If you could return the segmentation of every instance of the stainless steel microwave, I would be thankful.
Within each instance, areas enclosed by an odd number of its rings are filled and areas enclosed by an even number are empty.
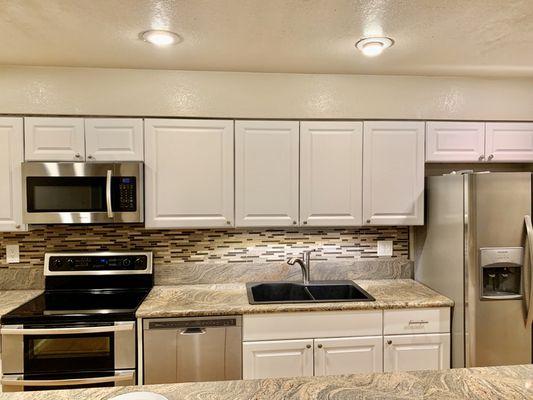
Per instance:
[[[143,162],[97,163],[63,162],[26,162],[22,164],[23,196],[24,205],[23,212],[23,222],[30,224],[69,224],[92,223],[126,223],[143,222],[144,218],[143,195]]]

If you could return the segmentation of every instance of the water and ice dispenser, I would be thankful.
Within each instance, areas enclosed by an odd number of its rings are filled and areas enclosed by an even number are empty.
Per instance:
[[[518,299],[522,298],[521,284],[523,264],[523,259],[524,251],[523,247],[501,248],[480,248],[480,275],[481,291],[480,295],[482,300],[503,300]]]

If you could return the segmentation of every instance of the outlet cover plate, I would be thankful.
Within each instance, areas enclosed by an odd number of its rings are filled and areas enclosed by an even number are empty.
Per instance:
[[[6,263],[10,264],[11,263],[18,263],[20,262],[19,253],[19,245],[17,244],[13,244],[9,245],[6,245]]]
[[[391,257],[393,254],[393,241],[377,241],[377,253],[378,257]]]

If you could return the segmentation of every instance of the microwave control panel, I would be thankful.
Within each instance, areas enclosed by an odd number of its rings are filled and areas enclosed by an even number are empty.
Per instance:
[[[120,211],[125,212],[132,211],[136,211],[137,206],[136,197],[136,181],[135,177],[117,177],[113,179],[115,180],[114,185],[115,192],[113,197],[114,201],[113,207],[114,211]]]

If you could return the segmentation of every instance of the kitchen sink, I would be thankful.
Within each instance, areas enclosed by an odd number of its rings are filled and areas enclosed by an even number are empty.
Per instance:
[[[373,297],[356,284],[351,281],[320,281],[307,284],[292,282],[257,282],[247,283],[247,289],[248,299],[250,304],[269,304],[292,303],[310,303],[333,302],[347,302],[376,301]]]

